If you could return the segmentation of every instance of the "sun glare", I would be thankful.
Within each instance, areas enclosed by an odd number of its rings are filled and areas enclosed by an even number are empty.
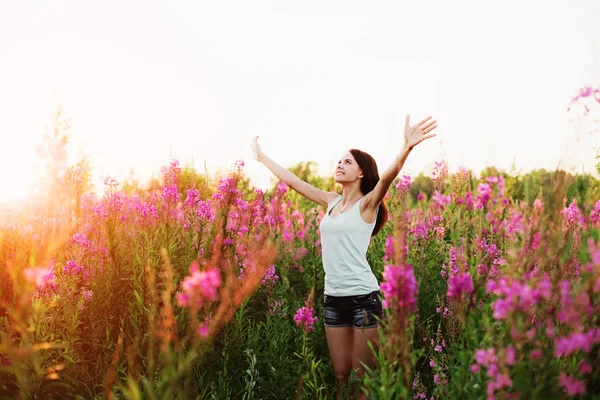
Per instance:
[[[25,200],[28,196],[33,186],[35,177],[32,157],[26,157],[20,152],[10,148],[3,148],[0,152],[0,203],[10,203]]]

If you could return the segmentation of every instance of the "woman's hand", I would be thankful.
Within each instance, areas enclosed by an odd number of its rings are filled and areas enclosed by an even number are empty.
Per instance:
[[[435,120],[428,122],[433,117],[428,117],[419,122],[418,125],[410,126],[410,115],[407,115],[404,133],[405,141],[407,147],[411,149],[418,144],[423,141],[430,138],[436,136],[436,133],[431,133],[437,126]]]
[[[251,146],[252,149],[254,154],[254,158],[258,161],[262,163],[264,154],[258,142],[258,136],[256,136],[253,140]]]

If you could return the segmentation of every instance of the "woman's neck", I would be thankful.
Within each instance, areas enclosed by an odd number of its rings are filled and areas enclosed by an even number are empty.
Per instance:
[[[352,186],[354,187],[343,187],[342,190],[342,194],[343,198],[342,202],[343,204],[347,204],[351,202],[356,201],[365,195],[360,191],[360,187],[356,186]]]

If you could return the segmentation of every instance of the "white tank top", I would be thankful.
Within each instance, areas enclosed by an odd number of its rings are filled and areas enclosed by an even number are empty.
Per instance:
[[[365,196],[360,199],[348,210],[338,216],[330,217],[330,212],[337,203],[342,200],[342,196],[338,196],[335,200],[329,203],[327,211],[320,224],[322,255],[322,260],[325,273],[325,294],[332,296],[350,296],[367,294],[379,290],[379,285],[365,257],[376,221],[367,224],[360,215],[360,205]]]

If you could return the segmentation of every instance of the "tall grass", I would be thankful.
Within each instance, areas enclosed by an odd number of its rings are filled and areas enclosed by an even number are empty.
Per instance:
[[[324,210],[295,207],[283,183],[267,193],[248,187],[241,162],[213,186],[208,179],[192,179],[175,161],[165,169],[161,181],[147,189],[130,187],[124,191],[110,179],[101,198],[71,190],[76,208],[61,206],[4,215],[0,232],[0,393],[7,398],[171,398],[244,399],[335,398],[335,384],[322,322],[323,283],[318,226]],[[360,383],[371,398],[554,398],[599,396],[600,288],[600,195],[597,184],[583,195],[558,178],[551,190],[527,201],[509,193],[506,174],[492,173],[477,178],[464,171],[449,176],[443,162],[436,165],[431,196],[411,192],[412,179],[403,176],[386,200],[394,216],[374,240],[367,255],[385,295],[386,313],[375,365]]]

